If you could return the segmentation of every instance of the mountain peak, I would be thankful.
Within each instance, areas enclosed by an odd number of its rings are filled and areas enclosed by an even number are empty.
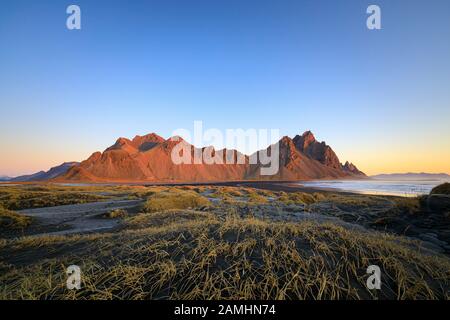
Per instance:
[[[307,130],[309,131],[305,131],[302,135],[302,138],[303,136],[306,140],[306,138],[310,140],[315,140],[315,137],[313,133],[311,132],[313,131]]]
[[[157,144],[161,143],[165,141],[165,139],[154,133],[151,133],[146,135],[142,136],[137,135],[131,140],[127,138],[121,137],[117,139],[114,145],[113,145],[104,151],[120,150],[124,150],[130,153],[134,153],[138,151],[143,152],[148,150],[152,148]]]
[[[165,139],[155,133],[150,133],[142,136],[138,135],[137,135],[133,138],[132,142],[134,143],[151,142],[160,143],[164,141],[165,141]]]
[[[184,141],[186,141],[180,136],[176,135],[171,137],[167,140],[179,142]]]
[[[312,132],[308,130],[304,132],[301,136],[298,135],[293,139],[296,149],[305,154],[309,157],[320,162],[325,165],[341,171],[342,166],[337,156],[331,148],[324,142],[318,142],[315,138]]]
[[[126,138],[122,137],[121,137],[116,140],[115,144],[106,149],[105,151],[109,151],[123,149],[130,151],[135,149],[130,140]]]
[[[136,135],[131,142],[135,148],[136,148],[140,151],[143,152],[147,151],[151,149],[156,145],[164,142],[166,140],[165,139],[155,133],[150,133],[143,136]]]
[[[279,142],[282,143],[286,144],[290,144],[292,143],[292,139],[288,136],[283,136],[280,140]]]
[[[360,175],[366,175],[358,169],[354,164],[348,161],[346,161],[342,168],[344,171],[349,172],[353,174]]]
[[[300,137],[300,135],[296,135],[293,140],[293,141],[295,145],[299,151],[304,152],[309,148],[311,144],[315,143],[316,141],[315,137],[312,132],[308,130],[304,132]]]
[[[128,139],[123,137],[120,137],[117,139],[115,144],[118,145],[122,145],[127,144],[132,142]]]

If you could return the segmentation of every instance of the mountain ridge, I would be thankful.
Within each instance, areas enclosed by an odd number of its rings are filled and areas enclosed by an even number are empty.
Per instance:
[[[250,160],[257,155],[245,155],[236,150],[215,150],[213,146],[197,147],[188,143],[180,137],[173,137],[165,139],[155,133],[135,137],[131,139],[121,137],[112,145],[102,152],[96,151],[88,158],[52,180],[59,181],[112,182],[126,181],[173,182],[243,181],[248,180],[290,180],[352,178],[365,177],[365,174],[347,161],[343,166],[330,146],[323,142],[318,142],[310,130],[293,138],[286,136],[279,140],[280,164],[278,174],[267,176],[259,174],[265,166],[259,161],[250,164]],[[224,163],[204,164],[196,164],[192,161],[188,163],[174,164],[171,158],[171,154],[175,147],[188,152],[182,155],[191,160],[195,159],[195,154],[206,151],[213,157],[222,157]],[[234,160],[240,159],[242,163],[226,164],[227,157]]]
[[[32,174],[19,176],[17,177],[11,178],[7,181],[16,182],[22,182],[43,181],[50,180],[55,178],[67,172],[70,168],[79,164],[79,162],[65,162],[60,165],[52,167],[47,171],[40,171]]]
[[[380,180],[406,180],[404,181],[413,180],[437,180],[450,181],[450,175],[449,175],[445,173],[428,173],[422,172],[418,173],[409,172],[405,173],[401,173],[383,174],[374,175],[370,176],[371,179]]]

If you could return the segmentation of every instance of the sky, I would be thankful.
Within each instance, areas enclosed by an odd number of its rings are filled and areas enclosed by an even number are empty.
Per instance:
[[[82,161],[95,151],[103,151],[119,137],[129,137],[155,132],[168,139],[178,128],[193,129],[194,121],[202,121],[205,129],[280,129],[280,135],[294,136],[308,130],[332,146],[342,162],[351,161],[368,174],[403,172],[450,172],[450,1],[446,0],[304,0],[247,0],[63,1],[59,0],[43,1],[3,0],[0,4],[0,175],[14,176],[48,169],[65,161]],[[366,28],[367,8],[371,3],[381,7],[381,31]],[[71,3],[81,7],[81,30],[68,30],[66,9]]]

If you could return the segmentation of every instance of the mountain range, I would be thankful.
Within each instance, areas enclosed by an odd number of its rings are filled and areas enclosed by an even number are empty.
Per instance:
[[[259,171],[263,166],[259,161],[255,164],[250,163],[250,157],[235,150],[215,150],[211,146],[212,155],[222,152],[223,158],[230,157],[242,160],[240,164],[173,164],[171,154],[174,147],[183,144],[183,149],[191,151],[191,158],[197,151],[202,151],[206,148],[200,149],[188,143],[180,137],[165,139],[154,133],[141,136],[136,136],[132,139],[120,138],[111,146],[103,152],[95,152],[90,157],[79,164],[68,169],[66,173],[59,175],[55,180],[61,181],[112,182],[146,181],[159,182],[197,182],[220,181],[265,180],[289,180],[358,177],[365,177],[364,173],[360,171],[352,164],[348,162],[341,164],[336,154],[325,142],[318,142],[311,131],[307,131],[301,135],[296,136],[292,139],[286,136],[279,141],[280,163],[280,169],[276,175],[268,176],[262,176]]]
[[[386,174],[382,174],[370,176],[370,178],[378,180],[384,180],[407,181],[450,181],[450,175],[443,173],[425,173],[402,173]]]
[[[279,142],[279,169],[277,175],[261,175],[261,168],[266,167],[259,160],[255,163],[249,160],[258,155],[245,155],[236,150],[216,150],[212,147],[207,147],[212,156],[220,156],[224,158],[223,164],[190,164],[186,163],[176,164],[171,159],[172,150],[176,147],[191,151],[189,156],[192,160],[196,152],[203,152],[205,148],[198,148],[188,143],[180,137],[165,139],[155,133],[151,133],[143,136],[138,135],[131,139],[121,137],[112,145],[102,152],[95,152],[87,159],[81,162],[67,162],[52,168],[48,171],[41,171],[37,173],[13,178],[9,181],[98,182],[159,182],[163,183],[206,182],[257,180],[288,181],[316,179],[359,178],[367,177],[356,166],[348,161],[342,164],[332,148],[324,142],[317,141],[311,131],[306,131],[301,135],[297,135],[293,138],[285,136]],[[234,159],[233,164],[226,164],[226,159]],[[269,146],[267,151],[270,156]],[[242,161],[237,163],[237,158]]]

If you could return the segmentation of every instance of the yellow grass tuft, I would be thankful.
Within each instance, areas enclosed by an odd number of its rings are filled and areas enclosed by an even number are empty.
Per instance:
[[[209,200],[193,191],[178,190],[174,189],[174,190],[157,193],[149,197],[144,206],[143,210],[146,212],[155,212],[173,209],[190,209],[208,206],[211,204]]]
[[[123,218],[128,216],[128,214],[126,210],[122,209],[114,209],[105,214],[104,217],[107,218],[113,219],[116,218]]]
[[[0,228],[9,229],[23,229],[27,227],[32,223],[32,219],[29,217],[4,208],[0,205]]]

